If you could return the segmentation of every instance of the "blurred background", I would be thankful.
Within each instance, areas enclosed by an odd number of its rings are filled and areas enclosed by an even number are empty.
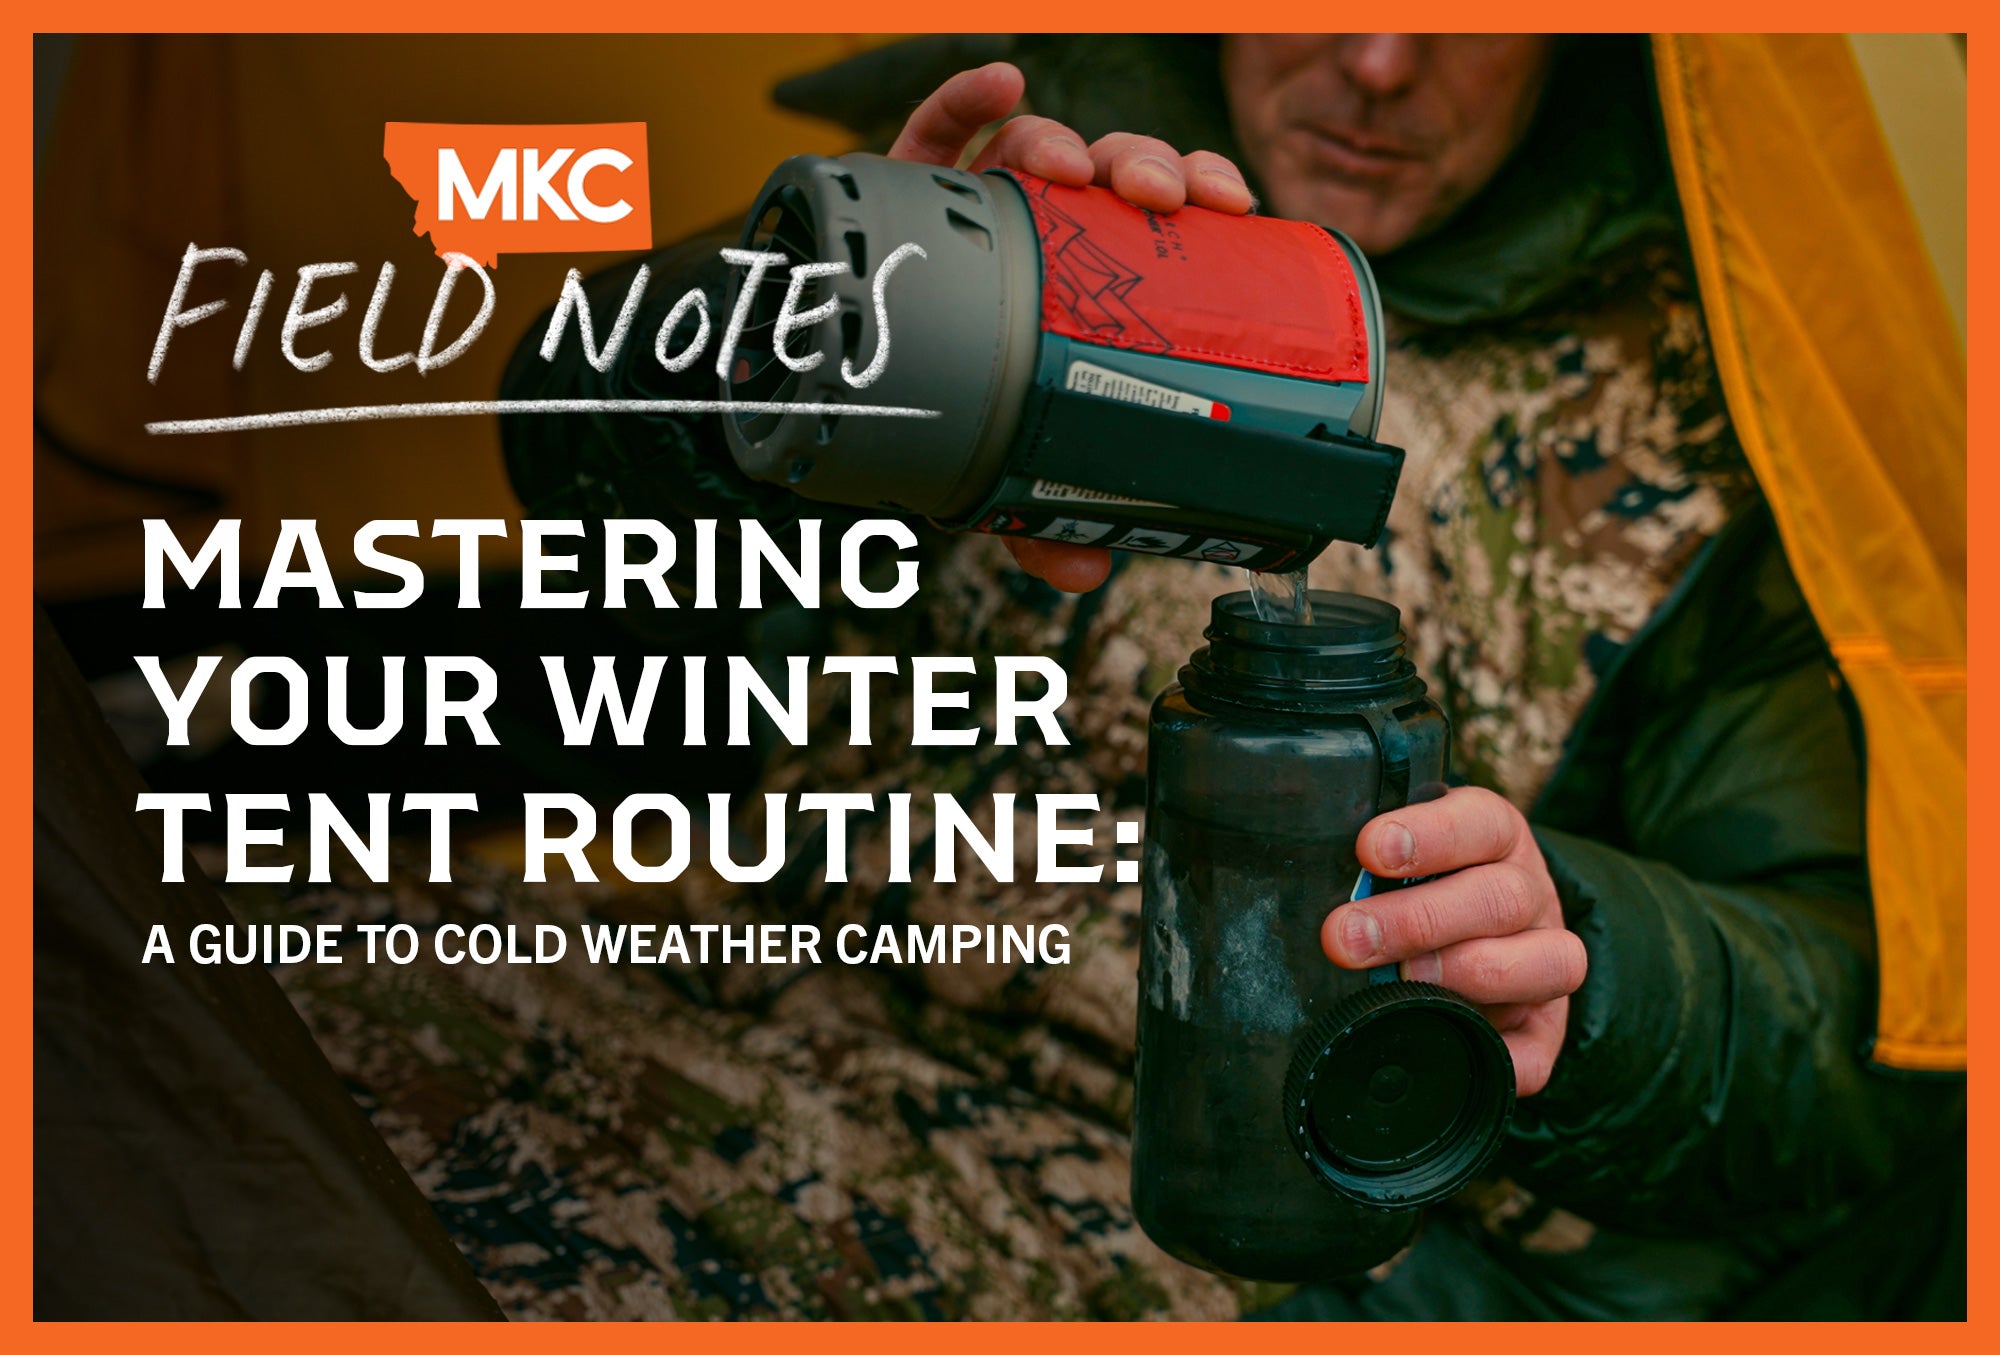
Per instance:
[[[867,39],[832,36],[592,38],[500,37],[216,37],[44,39],[36,192],[37,593],[51,603],[106,596],[137,586],[140,516],[242,516],[251,558],[283,517],[316,517],[330,547],[370,517],[512,516],[492,420],[466,419],[156,440],[140,427],[149,419],[423,398],[492,398],[514,341],[557,294],[566,268],[600,269],[616,256],[511,255],[493,271],[500,305],[485,334],[460,361],[429,376],[368,371],[353,351],[354,323],[383,260],[402,275],[384,321],[384,337],[420,334],[438,269],[430,241],[412,233],[413,205],[382,159],[385,122],[645,122],[649,129],[655,237],[665,245],[744,207],[777,160],[797,152],[837,153],[853,144],[843,130],[778,108],[769,96],[776,80],[853,55]],[[235,326],[226,319],[177,335],[157,389],[145,385],[146,362],[185,247],[232,245],[278,275],[265,331],[241,374],[229,368]],[[275,323],[297,266],[333,260],[359,264],[330,367],[302,375],[279,356]],[[449,541],[424,563],[451,564]],[[469,317],[477,288],[459,299]]]
[[[370,518],[515,518],[494,419],[459,418],[180,437],[148,436],[147,420],[418,399],[491,399],[521,334],[557,297],[567,268],[602,269],[617,255],[511,255],[492,269],[498,308],[480,339],[457,362],[421,378],[412,368],[378,375],[358,360],[354,337],[382,262],[399,270],[382,326],[383,352],[406,351],[421,333],[441,266],[382,155],[386,121],[647,124],[655,239],[661,246],[742,211],[773,165],[788,154],[848,150],[856,134],[776,105],[776,82],[865,52],[881,39],[823,36],[604,37],[43,36],[36,47],[35,584],[37,597],[132,754],[156,789],[324,790],[343,800],[390,783],[494,791],[562,784],[609,792],[662,783],[663,771],[639,749],[565,750],[545,708],[540,652],[610,652],[633,641],[595,613],[552,612],[531,637],[495,618],[513,614],[518,537],[485,543],[489,599],[483,612],[456,609],[456,546],[427,536],[399,547],[434,578],[418,605],[399,611],[322,611],[296,594],[279,610],[225,612],[189,596],[159,612],[140,609],[142,519],[167,518],[186,542],[198,544],[218,517],[242,518],[246,578],[258,576],[283,518],[314,518],[336,575],[353,577],[352,532]],[[186,668],[210,651],[230,663],[246,654],[290,654],[318,674],[325,654],[476,653],[500,672],[499,748],[350,750],[325,735],[320,711],[300,744],[262,754],[231,739],[222,705],[197,722],[193,748],[165,750],[163,724],[131,656],[152,653]],[[300,265],[352,261],[347,314],[321,331],[335,358],[322,372],[299,373],[280,354],[278,328]],[[157,387],[144,374],[182,254],[190,243],[244,249],[248,265],[208,265],[188,301],[232,297],[228,313],[176,334]],[[256,346],[240,373],[231,367],[235,331],[257,270],[277,275]],[[731,785],[745,769],[698,753],[675,764],[689,784]],[[444,332],[456,333],[477,309],[479,287],[459,287]]]

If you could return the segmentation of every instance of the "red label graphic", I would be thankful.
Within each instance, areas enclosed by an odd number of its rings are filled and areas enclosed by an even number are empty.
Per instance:
[[[1258,217],[1241,218],[1192,207],[1165,216],[1133,206],[1106,188],[1068,188],[1016,172],[1035,218],[1044,261],[1043,328],[1079,341],[1320,380],[1367,381],[1368,339],[1359,289],[1346,254],[1327,232],[1309,224]]]
[[[459,252],[492,266],[502,253],[632,251],[652,248],[645,123],[539,125],[387,123],[383,151],[394,178],[416,202],[415,233],[429,236],[437,253]]]

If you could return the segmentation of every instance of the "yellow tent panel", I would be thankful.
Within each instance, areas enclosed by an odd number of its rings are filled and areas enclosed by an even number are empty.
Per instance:
[[[1963,1068],[1966,1056],[1966,375],[1958,336],[1848,44],[1838,36],[1657,36],[1653,43],[1665,123],[1712,341],[1735,426],[1768,498],[1799,582],[1858,704],[1866,731],[1867,821],[1881,976],[1875,1060],[1912,1071]]]

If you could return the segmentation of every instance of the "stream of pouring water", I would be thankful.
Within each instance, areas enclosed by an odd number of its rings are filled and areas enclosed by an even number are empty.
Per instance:
[[[1257,572],[1245,570],[1254,607],[1260,620],[1293,624],[1310,624],[1313,618],[1304,568],[1290,571]]]

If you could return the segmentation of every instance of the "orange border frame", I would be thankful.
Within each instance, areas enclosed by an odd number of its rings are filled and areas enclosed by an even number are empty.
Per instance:
[[[473,12],[484,31],[850,32],[863,17],[876,32],[936,31],[943,19],[963,18],[957,27],[1049,31],[1212,30],[1220,11],[1183,0],[1097,0],[1081,25],[1075,0],[1016,0],[1007,9],[956,12],[914,0],[869,0],[839,9],[793,0],[693,13],[622,0],[594,5],[585,28],[549,22],[580,15],[521,0],[488,0]],[[0,1128],[11,1203],[0,1239],[0,1288],[8,1325],[43,1350],[121,1351],[133,1335],[164,1352],[253,1351],[274,1339],[270,1331],[206,1324],[68,1325],[32,1324],[32,947],[20,937],[0,951],[0,983],[13,1012],[0,1043],[0,1081],[25,1091]],[[1944,31],[1968,33],[1968,52],[1980,45],[1993,6],[1908,0],[1893,7],[1845,0],[1684,0],[1639,8],[1569,0],[1534,0],[1500,9],[1466,0],[1398,6],[1393,19],[1429,30],[1490,29],[1496,16],[1519,28],[1588,31],[1639,24],[1683,31]],[[9,749],[0,782],[0,861],[11,862],[19,915],[32,898],[32,584],[32,456],[26,446],[0,460],[1,576],[8,578],[3,663],[0,667],[0,746]],[[28,32],[159,31],[441,32],[450,15],[384,0],[355,0],[293,18],[249,0],[221,0],[173,7],[116,0],[80,9],[43,2],[21,5]],[[1294,1328],[1255,1326],[1052,1327],[1029,1334],[1013,1323],[969,1324],[948,1339],[968,1355],[997,1355],[1022,1338],[1076,1353],[1123,1345],[1155,1355],[1203,1355],[1224,1330],[1286,1344],[1301,1337]],[[730,1324],[678,1328],[672,1335],[704,1351],[786,1353],[796,1341],[856,1355],[929,1348],[939,1333],[920,1326],[783,1326]],[[542,1349],[649,1350],[664,1333],[622,1324],[561,1328],[520,1325],[442,1330],[408,1324],[367,1330],[375,1348],[423,1350],[460,1335]],[[1975,78],[1968,103],[1968,317],[1978,316],[1996,292],[1978,226],[1994,222],[1993,101]],[[1962,1327],[1924,1330],[1921,1339],[1963,1349],[1992,1304],[1974,1279],[1990,1258],[1996,1172],[1991,1159],[1972,1154],[1969,1248],[1969,1321]],[[1977,691],[1991,651],[1993,597],[1979,584],[1999,570],[1987,538],[1976,532],[1970,544],[1969,670]],[[1995,394],[1969,366],[1969,505],[1996,506],[1995,467],[1971,450],[1990,443]],[[1254,0],[1227,13],[1234,27],[1272,31],[1318,31],[1344,15],[1300,0]],[[1991,806],[1995,720],[1974,700],[1968,728],[1968,817],[1976,823]],[[8,400],[17,420],[33,410],[32,328],[18,325],[0,337]],[[1485,1323],[1473,1338],[1488,1350],[1584,1349],[1602,1338],[1594,1331],[1535,1332]],[[31,43],[23,40],[15,59],[15,146],[32,165],[33,73]],[[278,1337],[290,1350],[340,1352],[360,1334],[336,1324],[289,1325]],[[1788,1330],[1820,1351],[1863,1350],[1880,1336],[1854,1323]],[[32,212],[18,207],[0,227],[0,240],[26,274],[33,247]],[[1359,1336],[1444,1350],[1461,1339],[1457,1328],[1434,1324]],[[1710,1349],[1757,1352],[1774,1333],[1720,1325],[1698,1337]],[[1631,1350],[1674,1350],[1683,1335],[1660,1324],[1621,1329],[1616,1339]],[[1974,892],[1993,880],[2000,834],[1972,835],[1969,862]],[[1975,909],[1969,921],[1968,966],[1992,973],[1985,918]],[[1991,1125],[1989,1085],[1973,1082],[1971,1115],[1976,1125]],[[1967,319],[1968,363],[1974,362],[1976,323]],[[1973,982],[1970,1002],[1983,1007],[1981,984]]]

